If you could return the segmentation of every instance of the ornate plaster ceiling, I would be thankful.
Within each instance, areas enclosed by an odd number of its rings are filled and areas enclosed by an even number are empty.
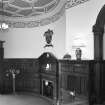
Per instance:
[[[36,27],[41,25],[41,26],[49,24],[56,21],[64,14],[65,10],[65,8],[67,9],[75,6],[79,4],[83,3],[87,1],[90,1],[88,0],[0,0],[0,21],[4,21],[8,23],[10,27],[22,28],[27,27]]]
[[[86,2],[90,0],[66,0],[66,3],[65,8],[67,9],[78,5]]]
[[[0,15],[2,15],[2,14],[6,16],[13,17],[27,17],[41,15],[44,13],[47,13],[54,9],[56,7],[60,0],[0,0]],[[2,4],[3,2],[3,6]]]

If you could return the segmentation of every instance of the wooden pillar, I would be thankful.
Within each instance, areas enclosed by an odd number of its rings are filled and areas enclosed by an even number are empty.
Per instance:
[[[101,104],[102,102],[102,93],[101,95],[102,91],[102,68],[103,54],[103,38],[104,28],[100,27],[96,25],[93,26],[94,40],[94,61],[95,59],[94,68],[94,83],[93,81],[94,85],[94,91],[93,89],[94,93],[94,97],[95,97],[93,102],[95,102],[95,104]]]
[[[94,40],[94,59],[99,61],[102,60],[103,60],[103,38],[104,28],[99,27],[95,25],[93,26]]]
[[[3,60],[4,56],[4,50],[3,45],[4,41],[0,41],[0,61]]]
[[[4,54],[4,50],[3,45],[4,41],[0,41],[0,93],[4,92],[3,91],[3,64]]]

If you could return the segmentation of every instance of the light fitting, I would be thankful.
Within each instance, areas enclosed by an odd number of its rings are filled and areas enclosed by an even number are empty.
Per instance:
[[[5,30],[9,28],[9,25],[7,23],[3,22],[0,23],[0,28],[1,30]]]
[[[2,1],[2,8],[0,9],[2,9],[1,13],[2,11],[1,15],[0,26],[0,31],[3,31],[8,29],[9,27],[9,25],[5,22],[4,17],[4,9],[3,4],[3,0]]]

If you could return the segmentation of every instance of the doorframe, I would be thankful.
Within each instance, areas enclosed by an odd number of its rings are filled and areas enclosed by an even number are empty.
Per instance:
[[[53,97],[54,95],[54,81],[50,80],[46,79],[42,79],[41,84],[42,84],[41,88],[42,86],[42,96],[44,96],[43,93],[43,81],[46,81],[47,80],[47,81],[52,83],[53,85]]]

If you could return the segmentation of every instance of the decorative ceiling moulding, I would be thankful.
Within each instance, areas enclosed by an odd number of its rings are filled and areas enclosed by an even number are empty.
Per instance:
[[[88,1],[90,0],[66,0],[68,1],[64,0],[3,0],[4,4],[4,12],[5,18],[4,16],[5,21],[9,24],[9,27],[16,28],[29,28],[41,26],[47,25],[56,21],[64,14],[65,10],[65,8],[67,9],[75,6]],[[1,0],[0,0],[0,4],[1,4]],[[1,7],[0,10],[1,12]]]
[[[67,0],[65,7],[67,9],[69,9],[70,8],[78,5],[84,3],[88,1],[91,1],[89,0]]]
[[[58,3],[55,9],[54,9],[47,13],[46,11],[45,13],[40,15],[34,16],[35,14],[32,14],[33,16],[23,17],[25,16],[20,17],[16,16],[17,17],[5,16],[4,17],[5,21],[9,24],[9,27],[14,28],[29,28],[41,26],[47,25],[56,21],[59,19],[60,19],[60,18],[65,12],[65,5],[66,1],[64,0],[44,0],[45,1],[50,1],[50,2],[52,1]],[[42,1],[42,0],[38,0],[38,1]],[[14,0],[13,0],[12,0],[13,3]],[[21,0],[24,1],[26,0]],[[49,6],[48,4],[47,6]],[[50,6],[49,8],[51,8]],[[15,0],[16,1],[18,0]]]
[[[63,14],[64,16],[65,10],[65,5],[62,5],[64,6],[60,9],[61,10],[52,16],[45,18],[41,20],[31,21],[21,21],[17,22],[13,21],[15,22],[11,21],[7,21],[7,22],[9,25],[9,27],[14,28],[31,28],[41,26],[47,25],[54,22],[58,20],[62,17]]]
[[[37,15],[41,15],[47,13],[48,13],[50,12],[58,6],[59,2],[64,1],[62,0],[3,0],[4,12],[3,12],[5,16],[10,17],[12,17],[17,18],[15,17],[22,18],[28,18],[33,16],[33,13],[35,17]],[[0,4],[2,4],[2,1],[0,0]],[[0,9],[1,11],[1,7]]]

